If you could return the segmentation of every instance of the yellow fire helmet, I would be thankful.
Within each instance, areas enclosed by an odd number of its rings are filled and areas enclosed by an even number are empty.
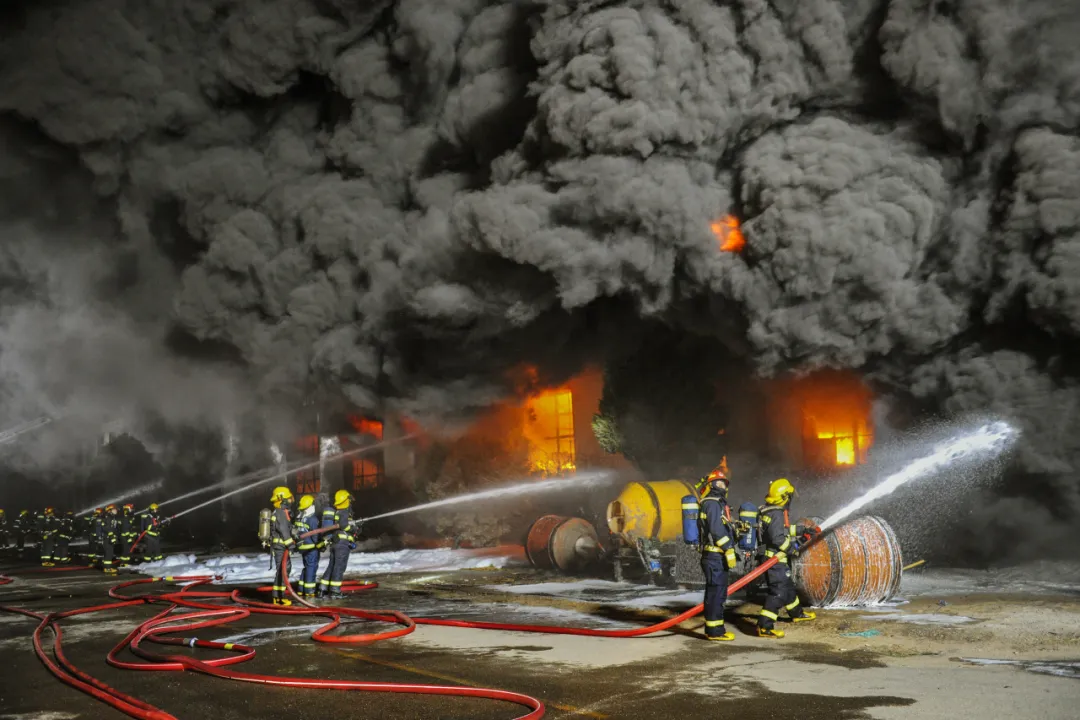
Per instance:
[[[50,507],[46,507],[44,510],[45,515],[53,515],[54,511],[54,508]]]
[[[309,494],[305,494],[299,499],[298,506],[298,510],[304,510],[308,508],[313,506],[314,502],[314,497]]]
[[[152,503],[149,505],[149,509],[152,510],[157,510],[158,508],[158,504],[156,503]]]
[[[779,506],[786,504],[795,493],[795,489],[789,481],[785,478],[779,478],[771,483],[765,499],[766,503],[770,505]]]
[[[346,490],[342,489],[337,491],[334,496],[334,507],[338,509],[343,509],[349,506],[353,499],[350,493]]]
[[[113,504],[109,504],[105,509],[106,512],[115,514],[117,511],[117,507]]]
[[[293,499],[293,495],[287,486],[279,486],[274,489],[271,496],[271,502],[276,505],[280,505],[284,501]]]

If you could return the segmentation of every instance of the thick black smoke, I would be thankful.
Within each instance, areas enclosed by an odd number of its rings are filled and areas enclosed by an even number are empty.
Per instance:
[[[644,323],[660,322],[761,373],[829,367],[856,368],[910,410],[950,413],[989,409],[1015,419],[1026,433],[1019,477],[1052,521],[1073,519],[1079,507],[1075,344],[1080,328],[1080,135],[1080,7],[1057,0],[690,0],[487,2],[476,0],[140,0],[7,3],[0,17],[0,106],[4,135],[74,162],[50,166],[50,185],[18,200],[24,234],[5,229],[5,274],[22,279],[20,304],[5,310],[0,353],[27,359],[4,387],[13,404],[61,404],[84,372],[97,379],[114,346],[138,359],[141,382],[111,382],[99,401],[161,410],[143,391],[204,370],[206,357],[245,372],[235,401],[184,390],[192,416],[295,406],[314,395],[375,411],[397,409],[421,418],[455,416],[503,396],[520,361],[537,364],[554,380],[587,360],[632,353]],[[79,304],[51,316],[73,327],[68,345],[41,344],[33,297],[57,298],[44,279],[85,255],[124,275],[127,289],[86,319]],[[75,175],[84,175],[111,223],[107,233],[86,222],[58,257],[33,214],[56,205]],[[748,248],[741,254],[720,253],[709,224],[729,212],[741,218]],[[72,343],[88,349],[83,363],[48,359]],[[991,524],[1014,505],[981,514]],[[94,287],[66,298],[103,297]],[[94,333],[97,323],[123,332]]]

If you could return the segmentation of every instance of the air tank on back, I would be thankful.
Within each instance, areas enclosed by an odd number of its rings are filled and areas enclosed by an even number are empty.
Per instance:
[[[793,578],[801,597],[810,604],[817,606],[875,604],[887,600],[898,592],[902,576],[903,560],[900,544],[892,528],[881,518],[874,516],[861,516],[853,519],[828,532],[818,541],[804,551],[793,565]],[[820,524],[821,518],[801,519],[798,525]]]

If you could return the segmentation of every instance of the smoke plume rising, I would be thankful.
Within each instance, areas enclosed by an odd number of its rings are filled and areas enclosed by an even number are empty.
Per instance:
[[[1080,263],[1080,54],[1075,50],[1080,8],[1053,0],[543,1],[143,0],[8,2],[0,16],[0,141],[20,149],[21,165],[1,152],[0,362],[6,413],[16,421],[41,412],[148,413],[187,423],[250,411],[296,407],[314,392],[368,411],[400,410],[422,419],[467,414],[510,391],[509,369],[528,361],[556,380],[590,359],[633,355],[646,323],[659,323],[708,345],[721,361],[763,374],[830,367],[858,370],[895,406],[931,413],[998,412],[1023,429],[1015,491],[1044,509],[1046,525],[1072,521],[1079,510],[1075,351],[1080,324],[1080,287],[1071,278]],[[741,253],[720,253],[709,225],[729,213],[741,219],[747,246]],[[1005,499],[981,507],[976,522],[991,527],[1017,507]]]

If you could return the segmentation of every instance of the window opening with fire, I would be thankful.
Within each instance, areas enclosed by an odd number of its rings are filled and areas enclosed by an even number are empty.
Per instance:
[[[383,471],[382,464],[371,458],[361,458],[353,461],[353,476],[352,489],[356,491],[371,489],[378,487],[383,478]]]
[[[804,417],[804,442],[810,464],[820,467],[847,467],[866,464],[868,457],[868,451],[873,443],[873,433],[864,417],[817,417],[807,414]]]
[[[561,389],[544,393],[530,399],[526,406],[526,435],[529,445],[529,465],[531,471],[545,474],[555,474],[574,470],[576,466],[576,454],[573,417],[573,400],[571,391]]]

